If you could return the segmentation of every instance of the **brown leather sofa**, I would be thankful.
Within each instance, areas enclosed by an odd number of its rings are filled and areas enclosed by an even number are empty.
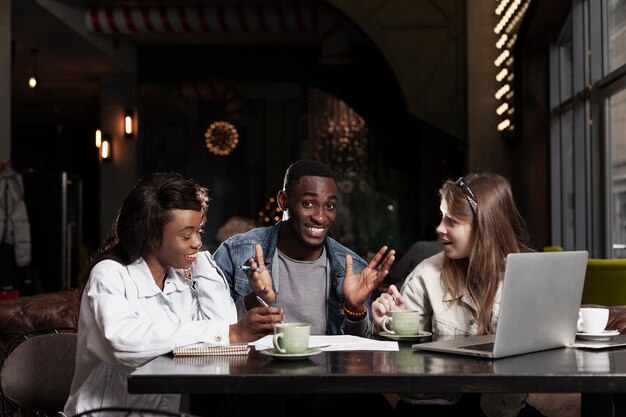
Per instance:
[[[0,352],[2,352],[7,344],[16,337],[29,332],[46,329],[77,327],[79,296],[77,290],[70,290],[61,292],[45,294],[0,301]],[[529,401],[547,417],[573,417],[580,416],[580,394],[531,394]],[[621,334],[626,334],[626,306],[615,306],[610,308],[609,322],[607,328],[619,330]]]
[[[26,333],[39,330],[66,328],[76,328],[78,321],[79,300],[78,290],[70,290],[60,292],[50,293],[0,301],[0,352],[3,352],[6,345],[15,338]]]

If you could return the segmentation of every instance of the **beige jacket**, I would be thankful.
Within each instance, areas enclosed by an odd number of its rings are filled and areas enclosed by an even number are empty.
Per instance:
[[[463,335],[467,336],[476,335],[478,315],[475,304],[467,292],[462,292],[458,298],[459,302],[454,303],[452,298],[445,288],[440,276],[445,253],[441,252],[421,262],[407,277],[400,291],[404,298],[406,308],[419,311],[424,315],[420,325],[422,330],[432,332],[434,336]],[[520,409],[524,407],[527,394],[482,394],[481,399],[481,408],[488,417],[516,417]],[[412,394],[402,399],[413,403],[442,404],[450,404],[459,401],[461,395],[442,394],[438,395]],[[492,331],[496,330],[500,310],[501,284],[496,294],[491,323]]]
[[[459,335],[476,335],[478,315],[475,304],[467,292],[463,292],[456,303],[445,288],[442,280],[440,279],[444,253],[440,252],[420,263],[407,277],[400,291],[405,299],[407,309],[417,310],[424,315],[421,324],[421,330],[432,331],[434,336]],[[495,331],[500,311],[501,285],[496,294],[491,324],[493,331]]]

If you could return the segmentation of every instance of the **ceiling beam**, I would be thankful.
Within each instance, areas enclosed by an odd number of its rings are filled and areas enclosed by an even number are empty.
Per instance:
[[[85,23],[85,9],[75,7],[59,0],[34,0],[41,6],[64,23],[82,37],[100,50],[111,59],[111,64],[121,72],[134,76],[136,75],[137,61],[136,46],[127,42],[121,42],[117,39],[105,38],[96,35],[89,31]]]

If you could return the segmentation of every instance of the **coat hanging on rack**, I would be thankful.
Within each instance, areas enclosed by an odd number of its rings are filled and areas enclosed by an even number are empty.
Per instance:
[[[24,189],[22,176],[11,168],[8,162],[0,171],[0,242],[13,246],[15,261],[18,266],[26,266],[30,264],[31,260],[31,242],[30,227],[26,205],[24,199]]]

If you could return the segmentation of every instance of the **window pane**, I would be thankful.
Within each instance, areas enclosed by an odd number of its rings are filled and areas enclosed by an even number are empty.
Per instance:
[[[573,133],[573,111],[571,106],[561,114],[561,140],[562,170],[561,175],[562,193],[561,197],[562,205],[562,241],[565,249],[573,249],[575,246],[575,215],[574,192],[574,156]]]
[[[609,140],[611,152],[611,194],[612,198],[611,211],[611,230],[613,249],[612,256],[621,258],[626,257],[626,138],[626,90],[622,90],[608,99],[609,111]]]
[[[560,101],[563,102],[572,97],[572,85],[573,81],[572,76],[572,42],[570,41],[559,48],[560,89]]]
[[[608,50],[609,72],[617,68],[626,63],[626,0],[607,0],[608,40]]]

